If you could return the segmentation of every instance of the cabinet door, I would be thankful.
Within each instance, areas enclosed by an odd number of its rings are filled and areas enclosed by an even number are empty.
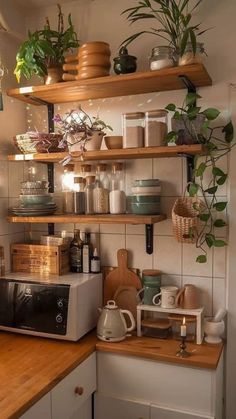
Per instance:
[[[139,402],[124,399],[120,399],[111,397],[108,397],[98,393],[95,393],[95,419],[139,419],[150,419],[150,408],[149,404],[137,403]]]
[[[177,410],[165,408],[153,405],[151,405],[151,414],[150,419],[214,419],[214,417],[212,416],[207,416],[195,413]]]
[[[90,396],[82,405],[70,418],[71,419],[92,419],[92,397]]]
[[[82,408],[83,403],[87,400],[96,389],[96,356],[94,352],[81,364],[69,374],[51,391],[52,407],[52,419],[66,419],[77,418],[75,415],[79,413],[79,409]],[[77,419],[80,419],[79,415]]]
[[[43,397],[29,409],[26,413],[22,415],[19,419],[51,419],[51,403],[50,392]]]

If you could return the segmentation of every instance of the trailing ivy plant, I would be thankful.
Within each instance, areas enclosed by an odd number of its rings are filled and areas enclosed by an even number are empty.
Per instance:
[[[219,238],[215,233],[215,229],[221,229],[227,225],[223,215],[228,206],[228,201],[217,196],[220,189],[226,182],[228,174],[219,167],[219,161],[230,152],[236,143],[234,136],[234,128],[231,121],[224,125],[217,124],[216,121],[220,115],[220,110],[213,108],[209,108],[202,110],[200,106],[196,106],[196,100],[201,97],[194,93],[189,93],[186,97],[183,107],[178,108],[172,103],[165,108],[168,110],[174,112],[173,118],[177,119],[181,119],[184,114],[190,125],[189,135],[194,135],[194,141],[204,145],[204,156],[196,156],[194,160],[194,178],[190,184],[188,190],[189,196],[202,195],[204,203],[204,211],[200,211],[195,203],[195,208],[199,212],[198,217],[200,221],[200,226],[197,233],[196,246],[202,253],[196,257],[196,261],[204,264],[207,260],[207,250],[216,247],[223,247],[227,245],[226,241]],[[198,115],[204,115],[203,122],[198,132],[195,130],[194,123]],[[178,132],[171,131],[167,136],[167,141],[175,142],[178,137]],[[210,126],[214,120],[214,127]],[[193,235],[192,230],[188,234]]]
[[[200,30],[200,23],[196,24],[191,23],[194,12],[203,0],[139,0],[136,5],[125,10],[121,13],[127,15],[127,20],[132,24],[140,20],[154,20],[154,25],[148,30],[143,30],[132,35],[123,41],[121,45],[127,46],[141,35],[146,34],[154,35],[168,42],[169,46],[173,48],[178,55],[182,56],[186,49],[187,43],[190,42],[194,55],[196,52],[197,42],[197,38],[203,34],[207,30]],[[153,27],[156,23],[158,27]]]

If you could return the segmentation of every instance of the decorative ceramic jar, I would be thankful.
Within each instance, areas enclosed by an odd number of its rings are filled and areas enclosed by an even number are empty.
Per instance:
[[[119,56],[114,58],[114,72],[117,74],[121,74],[132,73],[136,71],[137,65],[136,63],[137,59],[136,57],[128,54],[128,51],[126,47],[122,47],[119,51]]]

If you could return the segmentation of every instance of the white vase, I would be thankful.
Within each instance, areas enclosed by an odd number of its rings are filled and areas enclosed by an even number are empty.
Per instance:
[[[91,137],[86,141],[85,146],[86,151],[93,150],[100,150],[103,137],[104,137],[104,133],[101,131],[94,131]]]

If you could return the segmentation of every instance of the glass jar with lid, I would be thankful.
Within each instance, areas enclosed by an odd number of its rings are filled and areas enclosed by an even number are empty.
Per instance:
[[[144,145],[144,120],[145,114],[142,112],[131,112],[133,113],[129,113],[123,114],[123,148],[128,148],[143,147]]]
[[[184,54],[180,57],[179,58],[178,64],[181,66],[199,63],[202,63],[203,59],[203,55],[205,52],[203,43],[197,43],[196,46],[196,51],[194,54],[191,42],[190,42],[188,43],[187,43]]]
[[[86,178],[85,195],[85,214],[94,214],[94,194],[95,180],[95,176],[87,176]]]
[[[146,112],[145,115],[145,147],[149,147],[160,146],[165,145],[165,138],[167,134],[167,131],[168,113],[165,109],[161,109],[159,110],[151,110]]]
[[[174,54],[174,50],[172,47],[168,46],[160,46],[152,48],[152,52],[150,58],[150,70],[159,70],[161,69],[173,67],[175,64]]]
[[[96,177],[94,193],[94,212],[98,214],[104,214],[109,213],[109,178],[107,174],[107,165],[105,164],[97,164],[96,167]]]
[[[85,187],[84,179],[81,177],[75,176],[74,179],[74,213],[77,214],[84,214],[85,212],[85,200],[84,185]]]
[[[92,175],[92,166],[89,164],[84,164],[80,166],[80,168],[79,173],[81,177],[85,179],[86,177],[87,176]]]
[[[70,214],[74,212],[74,189],[73,191],[74,185],[74,175],[75,177],[74,169],[74,165],[67,165],[64,169],[64,171],[62,177],[62,182],[63,208],[63,212],[67,214]]]
[[[124,181],[124,177],[123,164],[121,163],[113,163],[112,165],[111,182],[109,197],[110,213],[113,214],[122,214],[126,212],[126,198]]]

